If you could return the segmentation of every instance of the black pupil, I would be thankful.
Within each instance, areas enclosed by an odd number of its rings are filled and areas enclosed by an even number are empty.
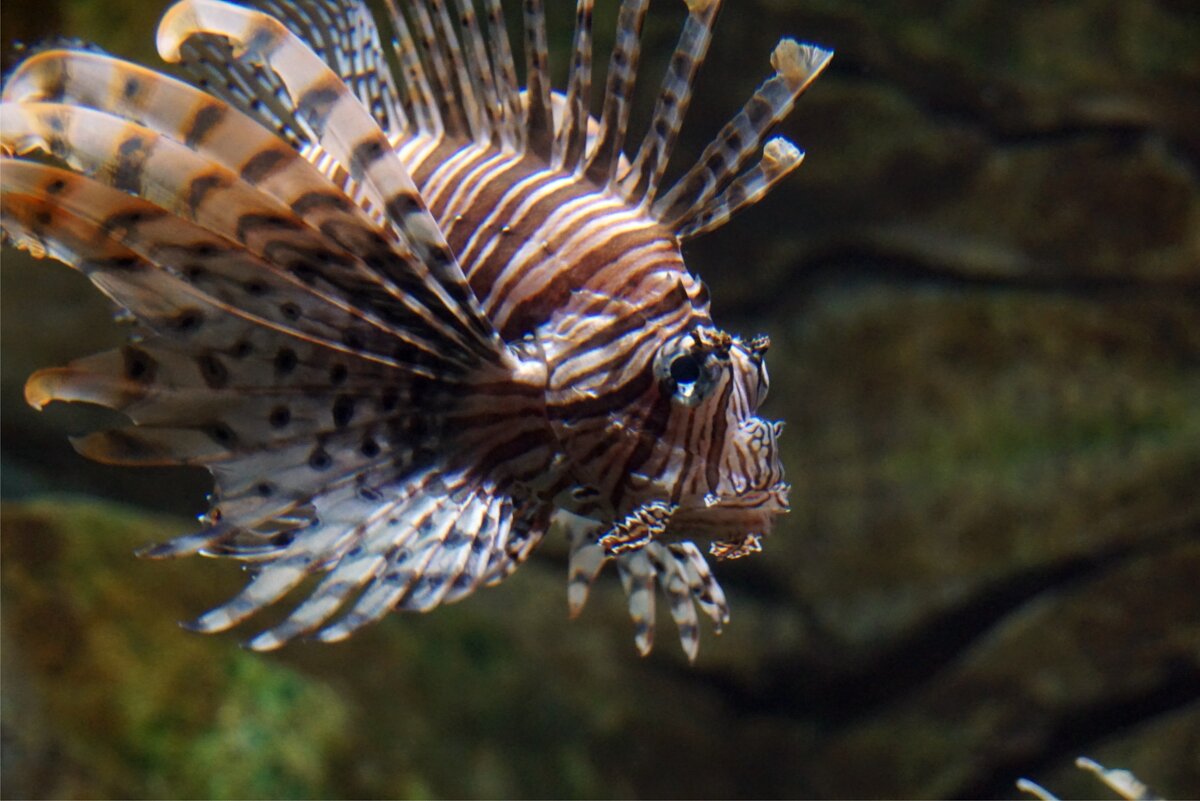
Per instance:
[[[690,355],[684,355],[673,360],[670,365],[670,374],[673,380],[680,384],[687,384],[694,383],[700,376],[700,366],[696,359]]]

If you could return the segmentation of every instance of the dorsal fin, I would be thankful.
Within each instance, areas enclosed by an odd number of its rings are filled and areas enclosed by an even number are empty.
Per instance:
[[[776,73],[761,85],[739,113],[721,130],[696,163],[672,188],[651,207],[652,214],[665,225],[678,233],[682,226],[696,217],[714,211],[711,207],[714,198],[737,177],[744,165],[759,149],[771,128],[790,113],[797,98],[827,65],[833,53],[813,45],[802,45],[791,39],[783,39],[770,56]],[[705,230],[716,227],[719,214]],[[739,209],[747,204],[735,204]]]
[[[491,140],[492,133],[484,109],[484,100],[478,93],[476,81],[472,77],[457,33],[449,15],[445,0],[426,0],[434,24],[439,43],[444,51],[458,89],[456,94],[463,114],[466,120],[471,138],[478,143],[485,144]]]
[[[484,0],[485,5],[494,75],[500,101],[504,108],[504,118],[518,147],[523,148],[526,137],[526,133],[513,55],[505,23],[501,0]]]
[[[526,68],[526,87],[528,142],[527,147],[533,153],[549,162],[554,138],[554,123],[551,102],[551,91],[548,60],[549,56],[543,0],[524,0],[524,17]]]
[[[621,191],[633,203],[652,202],[690,102],[695,76],[704,60],[712,37],[712,29],[722,0],[687,0],[689,14],[663,80],[649,128],[634,160],[630,172],[621,182]]]
[[[573,172],[579,168],[586,149],[591,87],[592,59],[592,29],[594,0],[578,0],[572,58],[562,120],[555,142],[554,165]]]
[[[599,134],[586,169],[587,176],[598,184],[610,185],[616,177],[631,106],[632,94],[640,53],[640,38],[649,0],[623,0],[619,14],[614,48],[611,56]]]
[[[257,66],[243,63],[233,58],[229,44],[224,40],[217,37],[196,36],[185,43],[180,52],[180,62],[185,72],[191,76],[198,87],[220,98],[257,120],[298,151],[315,143],[304,132],[295,117],[286,91],[275,76]]]
[[[434,137],[440,137],[445,131],[445,126],[417,45],[405,18],[396,5],[395,0],[385,0],[390,20],[395,33],[393,45],[403,76],[407,102],[421,132]]]
[[[284,23],[291,31],[301,38],[341,77],[370,112],[382,129],[391,134],[400,135],[408,130],[409,124],[399,98],[390,67],[387,63],[373,16],[362,0],[256,0],[253,4]]]
[[[464,54],[467,64],[467,72],[482,105],[484,121],[490,138],[501,146],[515,149],[517,142],[512,136],[504,121],[504,108],[499,97],[488,53],[487,43],[482,34],[472,0],[456,0],[464,45]]]
[[[450,55],[437,36],[429,10],[422,0],[407,3],[413,32],[424,56],[427,72],[430,76],[448,134],[465,137],[470,135],[466,111],[458,101],[451,73]]]
[[[762,157],[756,165],[733,180],[723,192],[705,204],[688,212],[672,223],[680,239],[688,239],[718,228],[739,211],[757,202],[780,180],[800,165],[805,154],[781,136],[768,141],[764,147]]]

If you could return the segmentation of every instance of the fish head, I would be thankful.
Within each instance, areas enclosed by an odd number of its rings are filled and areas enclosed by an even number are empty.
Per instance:
[[[745,341],[710,326],[699,326],[664,343],[654,361],[654,371],[660,392],[670,400],[672,421],[665,430],[659,449],[667,456],[660,492],[670,491],[670,501],[678,506],[667,531],[680,536],[731,539],[768,532],[774,516],[788,511],[787,490],[778,444],[784,423],[762,418],[757,414],[770,388],[765,356],[770,342],[764,335]]]
[[[782,424],[758,416],[769,387],[766,337],[742,339],[713,326],[697,285],[679,282],[662,291],[657,320],[646,314],[645,290],[595,303],[603,312],[584,314],[573,308],[563,311],[562,320],[539,331],[536,352],[545,362],[547,414],[567,477],[554,485],[570,484],[555,500],[562,508],[593,520],[615,524],[647,506],[673,509],[668,535],[672,539],[731,539],[769,532],[775,516],[787,511],[787,492],[778,445]],[[585,305],[597,300],[579,292],[571,300]]]

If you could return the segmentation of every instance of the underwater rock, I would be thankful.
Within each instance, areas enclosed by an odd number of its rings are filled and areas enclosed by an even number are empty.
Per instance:
[[[1147,720],[1193,701],[1200,687],[1200,596],[1191,589],[1200,570],[1200,544],[1179,537],[1149,548],[1140,556],[1099,565],[1006,619],[946,667],[930,673],[923,685],[898,703],[832,737],[812,767],[821,773],[816,782],[821,795],[891,796],[902,790],[918,797],[981,797],[1000,791],[1025,764],[1062,765],[1135,720]],[[1181,711],[1174,731],[1148,727],[1129,737],[1123,749],[1149,748],[1154,742],[1172,754],[1194,741],[1200,720],[1193,709]],[[1196,761],[1187,759],[1168,769],[1157,790],[1169,797],[1196,786]]]

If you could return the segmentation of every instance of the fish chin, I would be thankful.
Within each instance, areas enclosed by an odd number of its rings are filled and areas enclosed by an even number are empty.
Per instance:
[[[759,539],[770,534],[776,517],[789,511],[787,496],[789,486],[781,482],[778,486],[763,490],[753,490],[737,495],[723,496],[709,495],[701,506],[680,506],[673,514],[663,537],[670,540],[689,540],[710,541],[711,553],[721,559],[735,558],[760,550]]]

